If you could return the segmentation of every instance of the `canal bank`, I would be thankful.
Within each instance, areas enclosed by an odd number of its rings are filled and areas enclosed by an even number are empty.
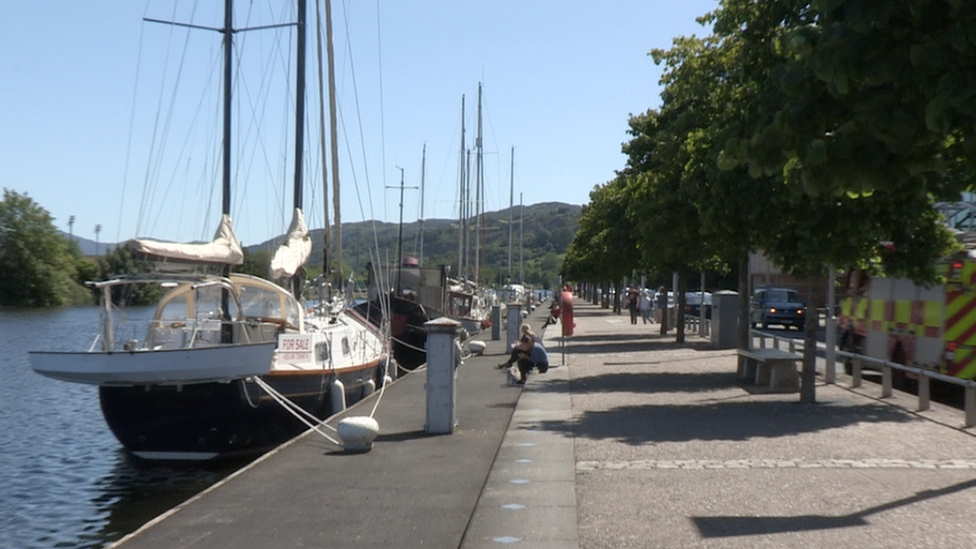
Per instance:
[[[738,382],[734,351],[712,349],[706,341],[692,338],[683,346],[656,334],[656,326],[630,325],[628,319],[582,303],[576,310],[576,333],[566,348],[566,364],[530,378],[524,389],[509,386],[495,365],[502,360],[501,343],[489,343],[488,356],[469,359],[458,372],[458,429],[453,435],[424,436],[423,376],[410,375],[390,387],[376,414],[382,432],[371,453],[343,455],[328,443],[306,434],[118,544],[122,547],[502,547],[821,547],[976,547],[968,513],[976,504],[976,441],[957,411],[935,406],[930,412],[911,412],[911,399],[899,396],[883,401],[846,387],[844,375],[837,385],[817,385],[818,404],[800,405],[797,394],[769,394]],[[561,362],[553,332],[546,335],[552,364]]]

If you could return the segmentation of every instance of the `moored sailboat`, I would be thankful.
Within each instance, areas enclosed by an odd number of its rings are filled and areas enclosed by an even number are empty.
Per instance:
[[[110,428],[126,449],[139,458],[167,460],[205,460],[264,451],[302,432],[306,424],[295,418],[297,407],[320,420],[369,395],[386,380],[387,351],[384,339],[366,320],[345,308],[339,299],[323,303],[315,311],[305,311],[296,295],[267,280],[228,271],[244,260],[230,221],[230,121],[224,120],[224,213],[214,241],[207,244],[184,244],[134,240],[132,250],[156,258],[160,267],[152,274],[119,276],[113,280],[91,284],[102,291],[103,330],[88,352],[31,352],[32,367],[40,374],[60,380],[98,385],[103,414]],[[134,284],[149,284],[166,289],[139,339],[114,329],[112,290]],[[298,200],[288,240],[274,258],[275,276],[295,281],[311,247]],[[231,2],[227,1],[223,28],[225,51],[224,102],[230,104],[230,73],[232,34]],[[304,55],[304,0],[299,0],[299,57]],[[193,271],[188,273],[164,272],[172,267]],[[302,116],[298,114],[296,133],[301,133]],[[301,185],[300,171],[296,167],[296,188]]]

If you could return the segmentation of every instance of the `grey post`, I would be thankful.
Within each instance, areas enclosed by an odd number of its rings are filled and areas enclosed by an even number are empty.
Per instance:
[[[492,325],[491,338],[494,342],[500,340],[501,324],[501,318],[500,305],[493,305],[491,311],[491,319]]]
[[[508,345],[507,349],[511,350],[517,342],[520,335],[520,327],[522,322],[521,309],[521,303],[514,302],[507,304],[507,320],[506,324],[507,336],[506,340]]]
[[[426,348],[427,352],[426,395],[426,416],[425,433],[430,434],[448,434],[453,432],[456,421],[455,413],[456,391],[456,366],[460,360],[458,339],[461,323],[447,318],[441,318],[424,323],[427,336]]]

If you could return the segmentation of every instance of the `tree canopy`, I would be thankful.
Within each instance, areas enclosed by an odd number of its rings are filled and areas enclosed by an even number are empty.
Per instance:
[[[77,248],[70,246],[68,240],[58,233],[53,224],[53,219],[48,212],[26,195],[4,188],[3,200],[0,204],[0,269],[4,274],[0,279],[0,302],[3,306],[34,307],[56,306],[76,302],[84,294],[74,280],[76,272],[74,251],[78,256]]]

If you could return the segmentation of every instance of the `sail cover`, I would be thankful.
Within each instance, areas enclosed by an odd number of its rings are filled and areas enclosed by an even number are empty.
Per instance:
[[[286,242],[277,249],[271,261],[271,275],[273,279],[293,276],[306,261],[311,253],[312,246],[302,211],[296,207],[289,229]]]
[[[135,251],[169,259],[202,263],[210,263],[232,265],[242,265],[244,257],[242,249],[233,230],[231,218],[225,214],[222,218],[221,222],[212,242],[208,243],[189,244],[157,241],[149,239],[134,239]]]

